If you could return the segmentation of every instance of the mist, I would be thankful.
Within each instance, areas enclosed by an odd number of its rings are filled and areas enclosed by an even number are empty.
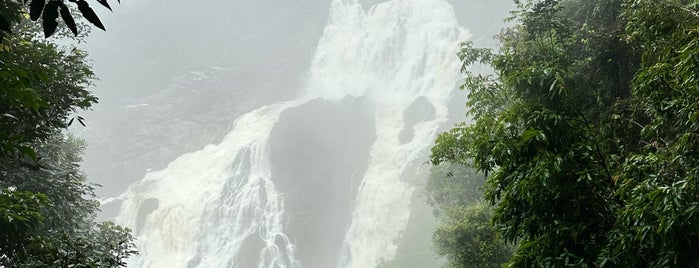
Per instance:
[[[425,163],[436,135],[465,119],[466,93],[458,91],[460,63],[456,55],[459,43],[470,40],[478,46],[491,47],[513,5],[511,1],[374,0],[352,1],[311,0],[205,1],[124,1],[111,12],[100,14],[108,31],[94,31],[83,46],[91,56],[98,81],[93,89],[101,103],[85,115],[87,127],[75,131],[89,143],[82,165],[91,181],[101,185],[102,217],[132,228],[141,254],[131,259],[128,267],[373,267],[392,260],[401,267],[439,267],[443,262],[430,249],[433,216],[419,192],[430,166]]]

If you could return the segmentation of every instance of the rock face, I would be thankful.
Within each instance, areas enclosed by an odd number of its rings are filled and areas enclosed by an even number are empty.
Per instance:
[[[367,168],[369,148],[375,139],[374,120],[374,105],[364,98],[348,97],[338,102],[315,100],[296,108],[285,111],[272,131],[270,143],[271,151],[272,177],[278,190],[284,194],[286,211],[288,218],[288,233],[295,238],[297,259],[308,268],[333,267],[337,265],[345,231],[351,222],[352,207],[360,181]]]

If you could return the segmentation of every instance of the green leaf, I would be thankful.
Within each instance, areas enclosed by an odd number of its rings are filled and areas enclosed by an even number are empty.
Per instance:
[[[522,141],[525,142],[529,142],[531,139],[536,137],[543,133],[541,132],[543,131],[531,129],[528,129],[524,131],[521,137]]]
[[[40,98],[39,94],[36,90],[29,88],[24,88],[20,89],[16,89],[8,90],[11,96],[15,97],[18,102],[23,106],[33,109],[37,109],[45,104]]]
[[[31,147],[25,146],[18,146],[17,149],[23,154],[29,157],[34,161],[37,161],[37,155],[35,151]]]
[[[9,118],[15,120],[17,120],[17,117],[13,116],[14,115],[7,113],[2,114],[3,117]]]

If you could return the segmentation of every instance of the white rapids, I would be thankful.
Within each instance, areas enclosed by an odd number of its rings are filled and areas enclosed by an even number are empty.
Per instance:
[[[305,267],[297,260],[293,234],[285,233],[284,193],[279,192],[271,179],[269,147],[270,133],[284,111],[304,104],[314,99],[339,100],[347,96],[363,96],[376,103],[375,122],[375,140],[370,149],[368,167],[362,179],[352,213],[352,222],[345,234],[342,257],[338,261],[338,268],[373,268],[379,261],[392,259],[396,252],[395,241],[406,226],[411,210],[411,198],[414,188],[404,177],[409,164],[423,160],[440,126],[448,120],[448,103],[460,79],[458,59],[455,54],[459,42],[469,38],[468,32],[459,27],[452,8],[445,0],[390,0],[365,8],[356,0],[333,0],[329,21],[320,40],[308,74],[306,85],[295,100],[264,106],[238,118],[222,142],[182,156],[172,162],[163,170],[147,174],[145,178],[131,186],[122,197],[123,203],[117,222],[133,229],[141,254],[129,260],[130,267],[241,267],[237,262],[242,254],[251,254],[242,247],[249,238],[259,240],[254,257],[257,267]],[[400,143],[399,134],[405,127],[404,112],[417,98],[425,98],[435,109],[435,118],[412,125],[414,136],[409,142]],[[148,214],[142,215],[142,208],[147,202],[156,203]]]

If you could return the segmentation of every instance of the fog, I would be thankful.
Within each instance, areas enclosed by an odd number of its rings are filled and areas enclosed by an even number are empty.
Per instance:
[[[100,13],[108,31],[93,31],[84,46],[90,55],[99,80],[93,89],[101,103],[85,115],[88,127],[76,131],[89,143],[83,166],[89,178],[104,187],[98,189],[104,216],[132,228],[142,255],[130,260],[130,267],[370,267],[393,259],[403,267],[438,267],[441,262],[430,250],[431,211],[423,204],[419,188],[429,167],[425,164],[434,136],[464,118],[465,93],[458,91],[458,42],[470,40],[481,46],[494,46],[493,36],[498,33],[513,4],[508,0],[489,1],[483,0],[361,0],[358,7],[346,0],[168,1],[160,0],[138,1],[124,0],[110,13]]]

